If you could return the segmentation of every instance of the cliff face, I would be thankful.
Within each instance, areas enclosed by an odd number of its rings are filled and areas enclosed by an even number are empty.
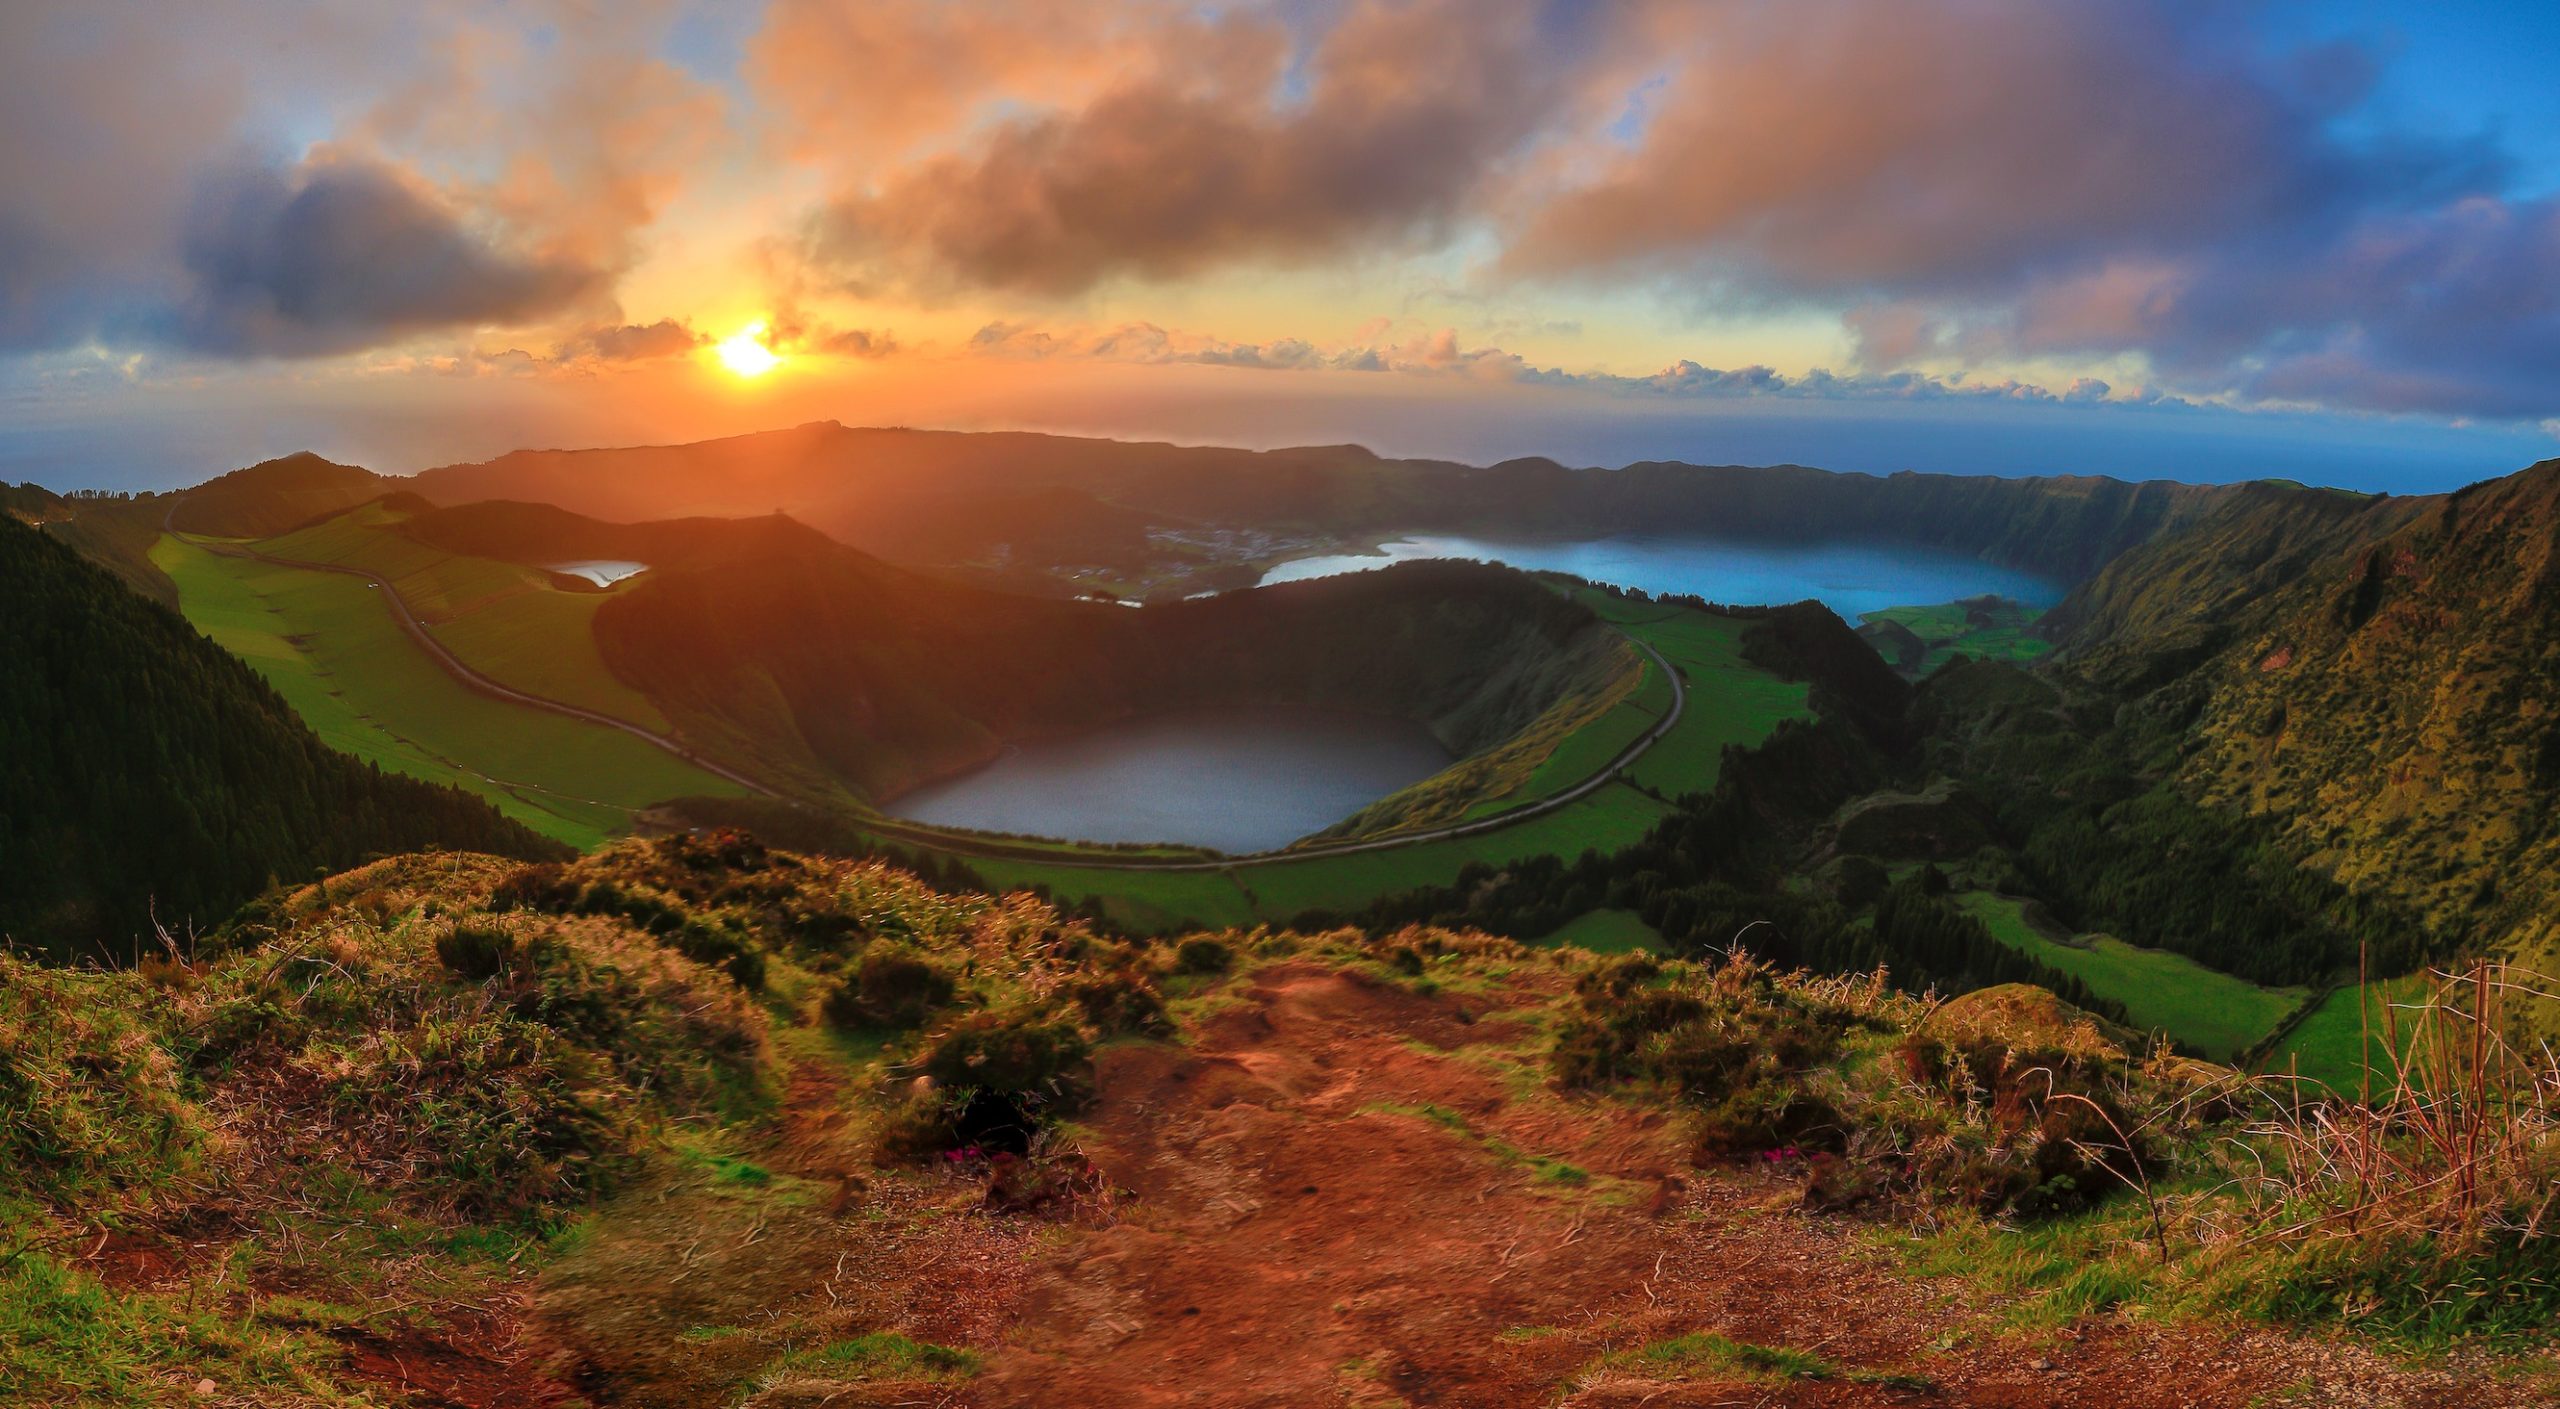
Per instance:
[[[2560,629],[2560,461],[2448,495],[2395,500],[2259,486],[2201,524],[2126,555],[2051,614],[2067,671],[2187,725],[2179,781],[2198,802],[2275,818],[2293,851],[2355,889],[2386,897],[2425,919],[2440,941],[2538,954],[2552,945],[2560,885]]]

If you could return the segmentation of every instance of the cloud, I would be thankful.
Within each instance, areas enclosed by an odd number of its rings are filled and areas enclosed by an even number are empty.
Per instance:
[[[670,317],[648,324],[602,325],[590,328],[564,341],[553,360],[591,359],[608,362],[634,362],[684,355],[712,340],[686,324]]]
[[[1573,93],[1567,56],[1596,23],[1524,0],[1355,0],[1304,47],[1278,22],[1240,13],[1221,24],[1169,23],[1145,66],[1073,103],[1000,118],[967,144],[880,170],[871,168],[813,219],[803,254],[854,292],[992,290],[1046,297],[1071,296],[1118,277],[1166,281],[1237,263],[1292,263],[1437,246],[1472,209],[1497,170],[1536,136]]]
[[[2127,0],[1958,0],[1921,7],[1896,0],[1808,0],[1806,4],[1697,7],[1656,115],[1637,144],[1588,178],[1544,195],[1518,218],[1502,264],[1520,274],[1664,273],[1787,298],[2007,286],[2038,271],[2222,242],[2329,229],[2376,205],[2430,204],[2504,180],[2507,164],[2486,142],[2346,141],[2336,123],[2370,88],[2371,62],[2357,50],[2335,46],[2264,57],[2224,7]]]
[[[2012,378],[1986,379],[1908,371],[1839,373],[1821,368],[1794,377],[1760,364],[1726,369],[1682,359],[1648,375],[1632,375],[1541,366],[1499,346],[1468,343],[1451,327],[1389,337],[1390,324],[1378,320],[1346,341],[1325,345],[1294,337],[1243,343],[1139,322],[1099,329],[1051,329],[1011,322],[987,323],[970,338],[964,355],[1027,360],[1094,360],[1153,366],[1184,364],[1282,372],[1387,373],[1435,380],[1562,389],[1655,401],[1989,401],[2062,404],[2161,404],[2177,400],[2149,387],[2120,391],[2103,381],[2081,377],[2061,392]]]
[[[575,0],[531,0],[499,9],[443,4],[406,7],[278,6],[271,0],[202,0],[183,7],[0,5],[0,127],[16,135],[0,147],[0,352],[156,344],[211,357],[324,356],[434,332],[609,314],[611,282],[640,255],[640,233],[688,179],[724,124],[716,92],[652,54],[665,6],[592,7]]]
[[[560,312],[600,288],[605,271],[569,261],[516,252],[468,227],[460,214],[396,168],[365,160],[323,160],[285,170],[247,166],[207,180],[181,241],[181,259],[191,286],[169,329],[173,341],[191,349],[227,355],[315,356],[366,347],[432,329],[523,324]]]
[[[895,336],[887,330],[835,326],[802,313],[793,302],[785,300],[768,322],[765,340],[776,352],[871,360],[894,356],[901,350]]]
[[[2227,8],[2111,0],[2068,5],[1982,0],[1919,7],[1887,0],[1816,0],[1802,5],[1699,8],[1650,126],[1620,157],[1518,208],[1499,267],[1533,281],[1659,283],[1704,307],[1839,307],[1860,367],[1872,372],[1922,364],[1998,367],[2026,358],[2142,358],[2160,379],[2197,395],[2399,412],[2536,416],[2560,405],[2560,221],[2551,202],[2504,197],[2511,163],[2490,139],[2420,140],[2364,118],[2374,63],[2350,47],[2263,54]]]

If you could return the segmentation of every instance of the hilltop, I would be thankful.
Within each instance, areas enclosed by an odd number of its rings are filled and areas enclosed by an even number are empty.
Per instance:
[[[2548,1283],[2512,1280],[2447,1315],[2404,1275],[2426,1259],[2430,1285],[2463,1284],[2497,1255],[2276,1230],[2305,1208],[2355,1210],[2376,1197],[2287,1156],[2281,1105],[2210,1067],[2137,1053],[2045,994],[2000,988],[1947,1004],[1733,960],[1613,959],[1440,930],[1210,933],[1150,945],[1108,939],[1030,899],[937,893],[889,867],[774,853],[732,834],[627,843],[564,867],[451,855],[395,858],[276,895],[180,960],[117,973],[49,971],[0,957],[0,1030],[13,1054],[0,1127],[0,1400],[51,1404],[464,1405],[1113,1405],[1909,1403],[2522,1405],[2549,1391],[2548,1372],[2505,1358],[2547,1334]],[[2403,1365],[2373,1348],[2394,1336],[2465,1346],[2449,1360]],[[2524,1197],[2536,1166],[2500,1167],[2497,1199]]]

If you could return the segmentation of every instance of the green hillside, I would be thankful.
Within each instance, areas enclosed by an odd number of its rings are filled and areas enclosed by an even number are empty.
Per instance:
[[[250,668],[198,635],[185,621],[21,522],[0,518],[0,733],[0,855],[9,858],[10,883],[0,889],[0,933],[39,952],[132,954],[158,924],[181,936],[215,923],[264,887],[381,852],[440,845],[534,857],[553,848],[464,793],[399,777],[330,750]]]
[[[675,796],[735,792],[737,786],[611,728],[485,697],[456,682],[400,631],[374,590],[358,578],[220,555],[202,546],[169,537],[154,554],[180,586],[187,618],[218,643],[251,664],[330,745],[388,770],[468,789],[537,832],[585,848],[630,829],[634,812]]]

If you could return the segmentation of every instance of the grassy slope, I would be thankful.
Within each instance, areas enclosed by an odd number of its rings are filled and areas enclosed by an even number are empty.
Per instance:
[[[561,591],[538,571],[508,563],[451,554],[391,531],[401,516],[376,504],[258,545],[262,550],[284,558],[362,567],[388,578],[443,645],[476,670],[529,692],[590,708],[663,733],[672,728],[662,710],[608,671],[596,645],[591,622],[610,592]]]
[[[2309,995],[2304,989],[2268,989],[2207,968],[2180,955],[2135,946],[2107,936],[2094,936],[2086,947],[2045,938],[2026,918],[2020,900],[1984,892],[1965,892],[1955,899],[1985,924],[1997,938],[2086,983],[2094,994],[2122,1002],[2137,1027],[2160,1030],[2211,1058],[2223,1061],[2267,1035]]]
[[[2428,975],[2421,974],[2377,983],[2361,998],[2354,984],[2332,990],[2273,1051],[2262,1068],[2271,1073],[2293,1073],[2350,1094],[2357,1092],[2368,1041],[2377,1089],[2388,1086],[2392,1069],[2387,1057],[2385,1006],[2423,1003],[2432,993],[2435,981]],[[2412,1021],[2408,1014],[2393,1015],[2399,1029],[2406,1033]]]
[[[733,793],[735,787],[612,729],[480,697],[449,678],[400,631],[371,588],[357,579],[227,558],[173,539],[163,539],[153,558],[180,586],[184,611],[199,629],[255,666],[327,743],[390,770],[464,786],[537,831],[574,845],[590,847],[628,828],[630,811],[673,796]]]
[[[1673,607],[1621,601],[1594,594],[1587,600],[1609,621],[1655,647],[1681,671],[1688,686],[1687,709],[1678,727],[1646,753],[1630,773],[1634,782],[1670,798],[1712,789],[1719,775],[1723,752],[1729,745],[1756,745],[1786,719],[1810,717],[1806,683],[1781,679],[1742,658],[1741,639],[1751,622]]]

